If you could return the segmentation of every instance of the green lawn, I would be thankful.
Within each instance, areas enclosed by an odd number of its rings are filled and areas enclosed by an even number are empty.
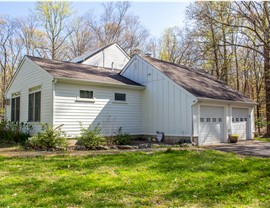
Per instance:
[[[268,142],[270,142],[270,138],[259,138],[261,137],[254,139],[256,140]]]
[[[83,156],[54,156],[27,158],[12,158],[0,157],[0,207],[270,207],[270,160],[265,158],[247,157],[242,157],[232,154],[218,152],[210,150],[190,151],[186,150],[178,151],[169,150],[165,152],[147,153],[127,153],[115,155]]]

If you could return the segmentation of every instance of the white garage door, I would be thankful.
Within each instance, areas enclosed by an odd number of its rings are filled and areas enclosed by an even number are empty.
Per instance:
[[[218,143],[223,142],[224,138],[224,109],[225,108],[221,107],[201,106],[200,111],[200,140],[201,144],[205,144]]]
[[[240,140],[245,140],[247,139],[248,123],[248,109],[236,108],[232,108],[232,134],[238,134]]]

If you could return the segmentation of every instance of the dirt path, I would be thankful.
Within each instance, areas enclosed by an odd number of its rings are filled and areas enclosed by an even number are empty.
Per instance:
[[[93,156],[97,155],[118,154],[128,152],[147,152],[151,153],[161,151],[165,151],[169,148],[155,148],[137,149],[121,150],[117,149],[105,150],[98,150],[80,151],[76,150],[58,151],[39,151],[25,150],[21,149],[18,147],[9,147],[7,148],[0,148],[0,156],[9,157],[26,157],[47,156],[58,156],[62,155],[75,156],[89,156],[89,155]],[[173,147],[172,150],[196,150],[201,151],[202,149],[194,147],[184,148],[177,147]]]

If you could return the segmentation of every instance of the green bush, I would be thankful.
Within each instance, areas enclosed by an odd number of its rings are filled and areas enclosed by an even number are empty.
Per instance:
[[[32,130],[32,126],[27,123],[21,122],[22,123],[17,122],[3,121],[0,124],[0,142],[9,143],[15,143],[24,144],[26,141],[30,136],[30,131]]]
[[[81,132],[81,136],[78,140],[77,144],[84,146],[89,149],[94,149],[98,146],[105,142],[105,138],[102,136],[101,132],[102,128],[98,126],[101,124],[97,124],[93,129],[91,124],[88,128],[84,128],[82,125],[82,123],[80,123]]]
[[[42,132],[39,132],[35,135],[27,140],[26,145],[25,145],[27,148],[45,150],[59,150],[59,149],[63,150],[67,148],[67,141],[65,137],[65,135],[61,129],[63,125],[58,125],[60,126],[55,127],[46,123],[47,124],[42,124]]]
[[[123,127],[119,127],[118,131],[115,137],[115,143],[118,145],[129,145],[131,143],[131,139],[129,134],[125,133],[123,133],[122,128]]]

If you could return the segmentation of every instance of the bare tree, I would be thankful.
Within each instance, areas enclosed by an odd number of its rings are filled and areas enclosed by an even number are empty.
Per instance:
[[[72,13],[70,3],[66,2],[54,1],[44,1],[40,2],[37,2],[36,5],[37,16],[40,21],[42,26],[45,31],[45,35],[48,40],[48,47],[43,48],[45,52],[47,52],[46,56],[51,58],[54,59],[60,58],[60,56],[63,56],[63,51],[60,52],[61,47],[64,45],[66,38],[70,35],[72,31],[67,31],[67,22],[68,18],[71,14]]]
[[[0,108],[3,109],[4,107],[3,100],[4,102],[4,94],[8,84],[13,74],[14,70],[21,58],[22,45],[20,40],[15,36],[15,32],[16,24],[14,20],[9,17],[5,16],[7,17],[0,17],[0,61],[1,83],[1,93],[0,104],[1,104]]]
[[[86,22],[99,46],[103,46],[117,42],[125,50],[131,55],[139,48],[141,48],[143,44],[149,36],[148,32],[141,24],[138,17],[131,15],[127,15],[127,12],[130,7],[130,2],[109,2],[103,4],[103,13],[98,17],[94,16],[93,13],[88,13],[85,18],[86,18]]]

